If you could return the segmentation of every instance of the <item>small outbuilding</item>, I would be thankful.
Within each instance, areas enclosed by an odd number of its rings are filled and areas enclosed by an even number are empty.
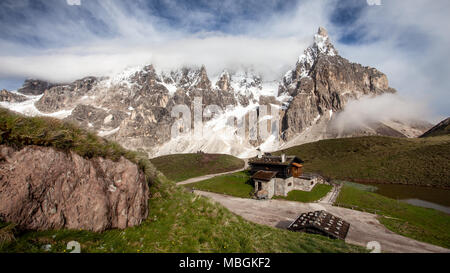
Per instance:
[[[275,179],[277,172],[269,171],[264,171],[260,170],[255,173],[252,177],[253,180],[255,185],[255,193],[257,198],[260,199],[270,199],[274,195],[275,189],[274,184],[275,186]]]
[[[288,156],[284,155],[278,156],[274,156],[265,154],[267,155],[256,157],[249,160],[250,171],[255,190],[255,196],[259,199],[270,199],[274,196],[287,196],[290,191],[294,190],[311,191],[316,184],[324,181],[320,176],[316,175],[303,174],[303,161],[299,158],[295,156]]]
[[[318,234],[329,237],[333,239],[340,239],[345,240],[349,230],[350,224],[342,219],[331,214],[325,211],[316,211],[302,214],[293,222],[289,225],[288,230],[299,232],[303,232],[315,234]]]

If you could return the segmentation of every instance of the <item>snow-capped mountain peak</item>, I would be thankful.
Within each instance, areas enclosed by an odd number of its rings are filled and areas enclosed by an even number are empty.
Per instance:
[[[290,89],[294,89],[296,82],[301,79],[310,76],[310,72],[320,55],[327,56],[334,56],[339,55],[337,51],[334,47],[329,38],[328,33],[325,28],[319,27],[318,32],[314,36],[312,45],[307,48],[302,55],[299,56],[295,69],[287,72],[283,78],[281,91],[285,92]]]
[[[231,91],[229,90],[232,89],[231,85],[231,77],[227,69],[225,69],[219,76],[215,84],[216,87],[223,91]]]
[[[144,149],[151,155],[196,151],[229,153],[245,157],[256,151],[256,146],[265,152],[277,149],[274,134],[268,140],[260,136],[257,140],[248,138],[224,121],[234,117],[239,120],[248,115],[248,126],[250,126],[250,111],[256,110],[262,113],[263,106],[270,106],[271,115],[263,114],[259,117],[264,123],[257,122],[259,127],[267,122],[266,116],[273,116],[272,107],[280,109],[278,118],[280,139],[289,145],[325,138],[359,134],[352,129],[347,133],[336,132],[330,125],[350,100],[355,100],[367,95],[372,96],[396,92],[389,85],[386,75],[376,70],[353,63],[339,56],[331,42],[327,32],[324,28],[320,28],[311,40],[311,44],[298,59],[294,68],[286,73],[280,81],[268,81],[251,66],[228,67],[220,73],[209,75],[205,66],[181,66],[177,69],[160,70],[150,65],[129,68],[118,74],[108,78],[85,78],[66,85],[55,85],[35,80],[26,82],[17,94],[9,94],[6,90],[0,98],[2,106],[32,115],[51,115],[66,119],[98,132],[102,136],[119,142],[126,147],[132,149]],[[171,112],[174,106],[181,104],[195,107],[195,100],[201,96],[203,106],[218,106],[222,111],[206,120],[202,139],[196,136],[172,139],[171,133],[174,122]],[[385,126],[378,130],[371,130],[371,135],[393,130]],[[26,94],[39,94],[36,98],[21,97],[19,93]]]
[[[325,28],[321,27],[319,27],[319,29],[317,33],[314,37],[314,43],[313,48],[317,48],[317,53],[332,56],[338,55],[338,53],[330,41],[328,34],[328,33]]]

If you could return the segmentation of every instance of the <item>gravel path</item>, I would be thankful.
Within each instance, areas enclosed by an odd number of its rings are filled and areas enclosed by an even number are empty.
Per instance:
[[[182,181],[177,183],[177,185],[191,184],[192,183],[198,182],[209,179],[219,176],[230,174],[243,171],[247,169],[248,163],[248,159],[243,159],[245,163],[244,168],[223,173],[215,174],[211,174],[198,177],[196,177]]]
[[[230,174],[242,171],[246,170],[245,169],[244,167],[243,169],[237,170],[232,171],[218,174],[212,174],[199,177],[192,178],[184,181],[178,182],[177,185],[191,184],[192,183],[198,182],[209,179],[215,177],[223,175]]]
[[[333,205],[337,198],[342,187],[342,185],[338,185],[334,184],[332,189],[325,197],[318,201],[318,203],[325,204]]]
[[[337,207],[323,203],[304,203],[279,200],[273,200],[261,201],[252,199],[238,198],[214,193],[199,191],[194,191],[198,194],[212,199],[247,220],[253,222],[279,228],[285,228],[302,213],[319,210],[325,210],[349,222],[351,226],[345,242],[366,247],[369,242],[375,241],[380,244],[382,252],[411,253],[450,253],[450,250],[444,248],[421,242],[399,235],[385,228],[377,219],[376,215],[349,209]]]
[[[407,253],[450,253],[450,250],[437,246],[417,241],[397,234],[384,227],[378,220],[376,215],[350,209],[332,206],[338,195],[341,187],[336,185],[325,197],[317,203],[305,203],[280,200],[269,200],[263,201],[245,198],[240,198],[208,192],[200,191],[194,193],[207,197],[224,206],[234,213],[241,216],[247,220],[256,223],[284,229],[302,213],[319,210],[325,210],[341,218],[350,223],[350,229],[346,239],[347,243],[366,247],[368,243],[374,241],[380,244],[382,252]],[[207,175],[190,179],[177,183],[179,185],[194,183],[222,175],[233,173],[244,170],[245,169],[224,173]]]

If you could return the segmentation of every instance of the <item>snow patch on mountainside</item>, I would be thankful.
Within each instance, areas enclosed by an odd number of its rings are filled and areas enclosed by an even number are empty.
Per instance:
[[[120,126],[112,130],[102,131],[101,131],[97,134],[102,137],[104,137],[112,135],[116,133],[120,130]]]
[[[211,153],[231,154],[241,158],[248,158],[258,155],[257,147],[250,144],[244,132],[234,126],[234,119],[241,120],[251,111],[255,111],[259,104],[251,104],[247,107],[239,106],[229,109],[222,114],[205,123],[203,129],[201,137],[191,133],[184,134],[172,139],[156,149],[152,156],[156,157],[176,153],[194,153],[200,151]],[[264,152],[269,152],[277,150],[279,141],[275,136],[271,135],[259,148]],[[264,121],[269,120],[272,116],[268,115],[261,119]]]
[[[118,85],[124,85],[130,88],[133,84],[131,81],[131,77],[134,76],[137,72],[142,71],[144,66],[136,66],[132,67],[129,67],[124,70],[123,71],[112,76],[102,81],[102,83],[106,88],[110,88],[111,86]]]
[[[379,122],[372,128],[365,126],[356,126],[358,131],[344,130],[343,134],[328,126],[342,119],[345,127],[360,124],[353,119],[360,119],[368,115],[373,116],[378,120],[388,112],[399,108],[399,103],[392,104],[385,110],[374,109],[367,113],[376,104],[372,103],[364,105],[363,94],[350,85],[344,85],[337,90],[339,100],[346,104],[344,108],[334,104],[325,91],[317,91],[316,78],[309,78],[314,70],[321,69],[319,59],[323,58],[330,64],[341,64],[340,58],[332,58],[339,54],[330,42],[326,29],[320,28],[310,45],[298,59],[294,68],[286,73],[280,82],[264,80],[262,76],[251,67],[228,68],[215,75],[208,75],[205,66],[183,67],[173,70],[159,70],[151,65],[130,67],[111,77],[99,78],[91,82],[94,86],[75,88],[75,95],[64,96],[55,91],[57,99],[53,100],[52,93],[47,91],[42,103],[48,100],[50,110],[57,103],[60,109],[82,104],[100,109],[108,113],[106,118],[97,123],[94,118],[89,117],[84,125],[97,131],[100,136],[112,138],[131,149],[145,149],[152,157],[177,153],[193,153],[198,152],[231,154],[243,158],[251,157],[258,154],[258,148],[263,152],[270,152],[296,145],[328,138],[352,136],[354,132],[366,134],[391,133],[398,128],[403,135],[413,137],[420,133],[421,129],[414,129],[408,124],[389,119],[383,124]],[[202,135],[198,136],[192,132],[169,140],[171,122],[170,113],[172,105],[179,103],[192,103],[194,94],[203,94],[211,97],[210,101],[224,107],[228,104],[232,104],[223,113],[204,123]],[[270,136],[261,143],[261,139],[249,139],[249,129],[241,130],[234,127],[234,118],[241,119],[254,110],[260,108],[259,124],[266,123],[276,115],[263,113],[260,103],[281,106],[279,127],[283,128],[282,136],[288,143],[282,143],[278,136]],[[27,96],[28,100],[21,103],[0,102],[0,106],[31,116],[49,116],[63,119],[72,114],[72,108],[49,114],[41,113],[34,105],[43,96]],[[304,87],[319,93],[310,95],[301,93]],[[312,97],[316,95],[325,101],[321,105]],[[362,98],[355,107],[350,100]],[[349,78],[349,83],[358,82],[360,78]],[[353,108],[358,114],[345,114]],[[116,119],[114,125],[109,126],[113,119],[114,114]],[[66,89],[73,88],[74,84],[68,85]],[[394,116],[399,117],[398,110]]]
[[[313,67],[315,62],[320,54],[331,56],[336,56],[338,53],[330,42],[329,37],[325,29],[319,28],[319,33],[314,36],[314,41],[312,45],[306,49],[303,54],[299,56],[296,67],[300,67],[300,71],[292,70],[288,71],[283,78],[283,82],[286,87],[290,88],[294,88],[294,75],[298,74],[298,78],[303,79],[301,78],[309,77],[310,72]]]
[[[4,102],[0,102],[0,106],[8,109],[31,117],[38,116],[55,117],[53,118],[63,119],[71,115],[74,109],[67,110],[63,110],[56,112],[48,114],[49,113],[44,113],[40,111],[35,107],[35,103],[40,100],[43,95],[35,96],[26,95],[20,94],[15,91],[10,92],[12,93],[16,93],[20,95],[28,98],[28,100],[21,102],[16,103]]]

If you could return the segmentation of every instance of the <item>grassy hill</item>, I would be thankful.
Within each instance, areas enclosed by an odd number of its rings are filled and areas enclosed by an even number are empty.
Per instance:
[[[323,184],[317,184],[310,192],[295,190],[289,192],[287,197],[281,196],[275,196],[274,199],[282,199],[292,201],[302,202],[307,203],[314,202],[321,199],[327,195],[332,189],[333,188],[331,185]]]
[[[345,183],[336,201],[336,205],[365,211],[378,214],[380,222],[389,229],[397,233],[417,240],[426,242],[448,248],[450,248],[450,215],[444,213],[436,210],[419,207],[411,205],[370,192],[371,189],[365,186],[352,183]]]
[[[48,244],[52,245],[50,252],[62,253],[67,251],[66,246],[69,241],[76,241],[80,243],[82,252],[99,253],[113,252],[120,253],[173,253],[212,252],[229,253],[242,252],[251,253],[255,252],[264,253],[271,252],[282,253],[295,252],[301,253],[308,252],[366,252],[363,248],[345,244],[343,241],[329,239],[323,236],[292,232],[251,223],[232,213],[223,207],[204,198],[183,191],[178,187],[174,187],[166,194],[156,195],[150,201],[150,216],[140,226],[123,230],[112,230],[101,233],[65,230],[38,232],[24,232],[16,234],[16,239],[10,243],[0,246],[0,252],[43,252],[43,246]]]
[[[305,161],[305,171],[319,173],[329,178],[347,180],[358,182],[366,182],[412,184],[423,186],[432,186],[444,188],[450,188],[450,136],[444,136],[415,139],[404,139],[378,136],[325,140],[293,147],[277,153],[283,152],[289,155],[296,155]]]
[[[168,178],[176,182],[182,181],[191,178],[206,175],[232,171],[244,168],[245,162],[240,159],[230,155],[197,153],[195,154],[179,154],[164,156],[152,159],[150,160],[156,168],[162,172]]]
[[[193,188],[197,190],[207,191],[222,194],[244,198],[252,198],[254,195],[254,186],[251,180],[251,176],[249,171],[243,171],[234,173],[222,175],[198,182],[183,185],[189,189]],[[315,186],[311,192],[296,190],[290,192],[287,197],[281,196],[274,196],[274,199],[282,199],[301,202],[314,202],[324,197],[333,187],[329,185],[320,184]]]
[[[447,118],[447,119],[441,122],[422,135],[421,138],[425,137],[429,137],[446,135],[450,135],[450,118]]]
[[[296,233],[251,223],[233,214],[225,208],[206,199],[192,194],[177,186],[156,170],[152,164],[144,155],[125,150],[117,144],[105,140],[70,124],[49,118],[28,118],[0,108],[0,143],[18,147],[29,145],[45,146],[68,151],[74,151],[88,158],[99,156],[113,159],[117,159],[123,156],[138,164],[147,175],[151,190],[148,218],[139,226],[122,230],[111,230],[101,233],[76,230],[60,230],[37,232],[17,229],[14,224],[0,222],[0,252],[45,252],[45,246],[52,245],[48,252],[67,253],[67,242],[76,241],[80,243],[82,252],[128,252],[133,253],[152,252],[366,252],[363,248],[345,244],[344,242],[315,235]]]
[[[247,171],[242,171],[234,173],[222,175],[198,182],[193,183],[184,185],[187,188],[194,188],[200,190],[218,193],[232,196],[244,198],[251,198],[254,194],[254,187],[251,181],[251,174]]]

